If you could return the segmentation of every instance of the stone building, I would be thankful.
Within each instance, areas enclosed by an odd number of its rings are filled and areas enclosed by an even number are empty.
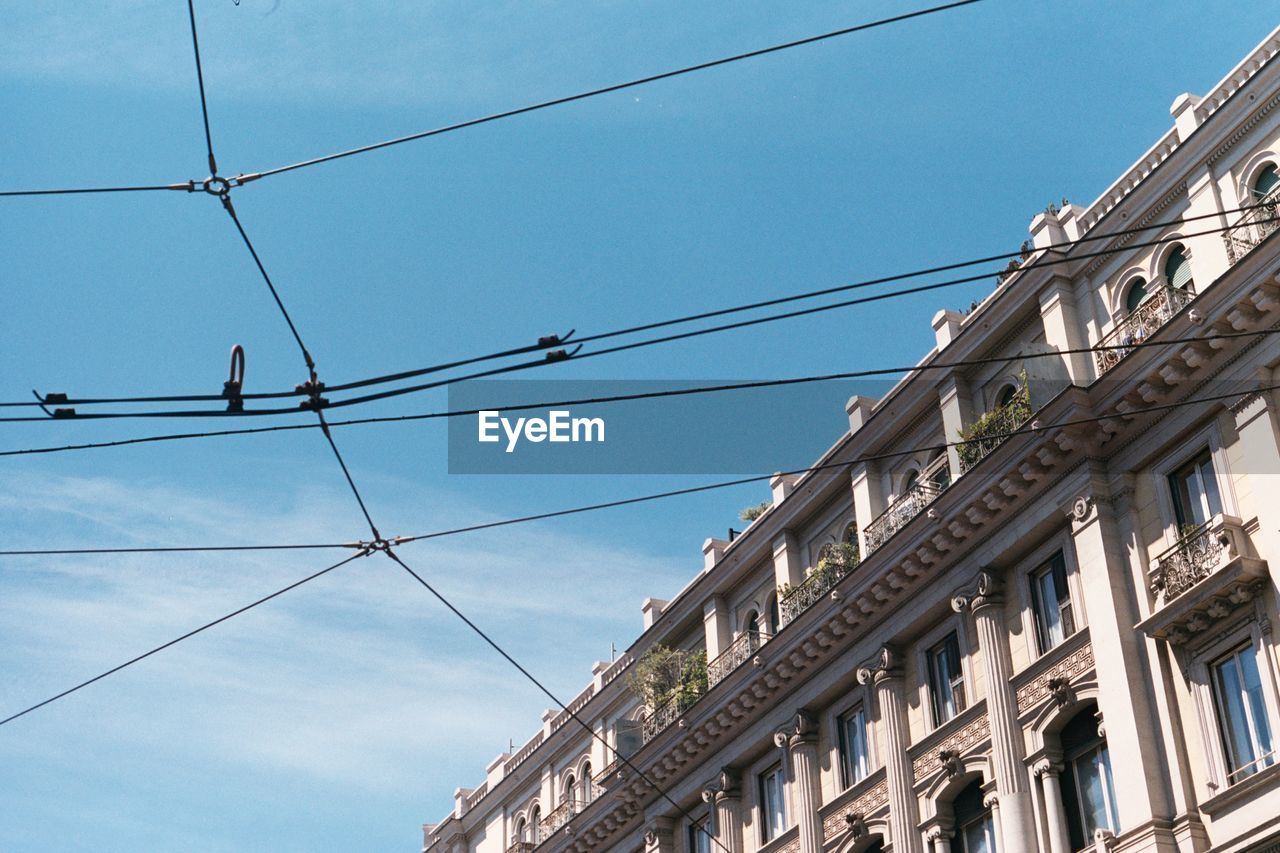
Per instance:
[[[424,828],[428,853],[517,853],[604,850],[653,853],[927,853],[1118,851],[1280,851],[1280,673],[1274,631],[1280,580],[1280,338],[1255,332],[1280,328],[1280,240],[1273,239],[1280,187],[1280,34],[1277,29],[1205,96],[1180,95],[1172,105],[1173,126],[1092,205],[1052,207],[1031,222],[1032,251],[974,311],[935,316],[936,347],[883,398],[848,401],[849,428],[805,476],[773,478],[773,505],[732,542],[708,540],[702,570],[672,600],[643,603],[644,632],[617,661],[597,664],[590,684],[568,704],[594,737],[562,710],[544,712],[542,727],[524,746],[495,758],[478,788],[460,788],[449,816]],[[646,706],[628,686],[657,650],[679,666]]]

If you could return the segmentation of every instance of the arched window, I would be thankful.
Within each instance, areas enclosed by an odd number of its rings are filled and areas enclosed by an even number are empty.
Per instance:
[[[996,407],[1005,407],[1017,397],[1018,389],[1016,385],[1009,383],[1002,387],[996,398]]]
[[[832,543],[826,543],[821,547],[817,553],[815,562],[814,563],[814,568],[818,565],[830,555],[833,547]]]
[[[910,491],[919,481],[919,471],[912,469],[907,475],[903,482],[902,493],[904,494]]]
[[[749,638],[748,643],[752,648],[759,646],[761,638],[761,629],[759,617],[756,611],[752,610],[745,623],[745,632]]]
[[[852,521],[846,526],[842,535],[842,542],[856,546],[858,545],[858,538],[856,521]]]
[[[584,805],[591,802],[594,798],[594,785],[591,761],[588,761],[583,764],[582,771],[583,776],[582,783],[582,801]]]
[[[777,594],[770,596],[768,608],[769,610],[769,630],[771,636],[776,635],[780,627],[780,619],[778,599]]]
[[[1125,304],[1127,312],[1132,313],[1147,298],[1148,294],[1146,286],[1147,282],[1144,278],[1138,277],[1133,280],[1129,287],[1125,300]]]
[[[568,802],[575,801],[577,793],[576,788],[577,779],[571,771],[564,778],[562,789],[562,795],[563,801]]]
[[[516,821],[513,837],[513,843],[527,841],[527,821],[522,817]]]
[[[1173,288],[1194,291],[1194,285],[1191,268],[1185,248],[1179,244],[1173,249],[1165,263],[1164,274],[1169,286]]]
[[[1272,192],[1280,183],[1280,174],[1275,163],[1271,163],[1265,167],[1255,180],[1252,189],[1252,193],[1255,200],[1260,200]]]
[[[541,811],[539,805],[534,805],[530,813],[529,823],[527,829],[527,836],[524,840],[536,844],[538,841],[539,826],[541,821]]]
[[[1096,706],[1091,706],[1076,715],[1061,731],[1060,737],[1064,760],[1064,767],[1060,780],[1072,849],[1082,849],[1093,841],[1095,829],[1107,829],[1117,833],[1119,826],[1109,755],[1106,740],[1099,734]]]
[[[980,781],[974,780],[954,798],[953,805],[956,828],[956,843],[952,849],[958,853],[996,853],[997,849],[993,818],[990,810],[983,805],[984,798]]]

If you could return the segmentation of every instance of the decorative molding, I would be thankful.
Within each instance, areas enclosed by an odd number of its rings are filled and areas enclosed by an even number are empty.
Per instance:
[[[984,713],[941,742],[936,749],[932,749],[914,760],[912,767],[913,776],[917,783],[946,768],[944,756],[951,754],[958,758],[990,738],[989,717]]]
[[[703,787],[702,798],[704,802],[713,803],[726,799],[734,799],[741,796],[741,777],[737,771],[727,767],[721,769],[720,773]]]
[[[886,781],[882,779],[856,798],[845,807],[828,816],[823,822],[823,831],[824,839],[829,841],[843,833],[854,831],[855,825],[860,825],[862,832],[866,832],[866,819],[888,805],[888,793]],[[854,833],[853,838],[863,837]]]
[[[1075,651],[1063,658],[1032,681],[1018,689],[1016,693],[1016,702],[1018,713],[1022,714],[1047,700],[1051,699],[1060,706],[1068,704],[1075,698],[1070,683],[1081,675],[1092,670],[1096,664],[1091,643],[1087,643]]]
[[[901,677],[902,672],[900,656],[895,646],[886,644],[879,649],[873,657],[858,667],[857,672],[857,679],[860,684],[865,685],[873,682],[877,683],[890,678]]]
[[[1066,514],[1070,518],[1077,523],[1082,523],[1088,519],[1094,507],[1094,500],[1092,496],[1080,495],[1073,500],[1071,505]]]
[[[774,732],[775,745],[782,748],[789,748],[794,749],[803,744],[816,742],[818,738],[818,721],[815,715],[805,709],[801,709],[794,714],[789,724],[785,725]]]
[[[989,605],[997,605],[1003,602],[1003,582],[1001,577],[990,569],[981,569],[973,585],[953,595],[951,600],[952,608],[958,613],[962,613],[967,610],[975,611]]]

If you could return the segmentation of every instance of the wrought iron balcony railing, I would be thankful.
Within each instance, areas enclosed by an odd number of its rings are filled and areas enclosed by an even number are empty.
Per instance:
[[[708,674],[709,684],[713,686],[726,677],[739,666],[752,657],[769,637],[760,633],[747,631],[742,634],[736,639],[720,654],[708,663]]]
[[[565,800],[545,817],[541,822],[539,829],[539,842],[545,841],[552,836],[555,832],[563,827],[588,804],[588,802],[573,798]]]
[[[892,502],[886,510],[870,522],[863,531],[865,549],[868,555],[878,549],[898,531],[927,508],[946,487],[949,480],[948,458],[944,455],[929,465],[921,474],[919,480]]]
[[[1005,442],[1012,433],[1020,429],[1033,415],[1029,388],[1024,384],[1008,402],[991,410],[960,433],[964,441],[957,449],[962,474],[966,473]]]
[[[1223,554],[1233,548],[1231,538],[1220,516],[1189,531],[1170,548],[1159,555],[1154,562],[1150,582],[1152,590],[1160,595],[1165,603],[1177,597],[1212,573],[1221,563]]]
[[[1122,320],[1117,323],[1114,329],[1099,342],[1099,346],[1120,348],[1098,350],[1095,354],[1098,374],[1101,375],[1113,367],[1131,351],[1131,345],[1140,343],[1164,325],[1195,297],[1190,291],[1165,286],[1159,288]]]
[[[693,692],[687,691],[677,694],[645,715],[641,722],[642,742],[647,743],[677,720],[681,714],[696,702],[703,695],[703,691]]]
[[[1280,227],[1277,217],[1280,213],[1280,184],[1261,197],[1253,201],[1259,207],[1249,211],[1227,230],[1222,235],[1229,261],[1233,265]]]
[[[784,590],[779,602],[779,617],[781,626],[785,626],[818,601],[859,565],[860,560],[855,549],[851,557],[845,561],[823,560],[802,583],[791,589]]]

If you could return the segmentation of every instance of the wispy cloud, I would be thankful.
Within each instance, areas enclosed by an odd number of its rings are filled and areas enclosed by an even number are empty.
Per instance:
[[[485,762],[514,739],[517,744],[537,730],[539,709],[550,705],[389,560],[365,558],[35,714],[48,716],[33,731],[59,730],[58,741],[0,737],[5,762],[59,760],[59,754],[90,754],[109,747],[144,756],[169,751],[234,767],[238,773],[300,774],[308,779],[381,791],[422,783],[423,767],[433,768],[435,810],[443,810],[454,785],[478,783]],[[7,559],[0,575],[0,707],[12,712],[334,561],[341,554],[291,553]],[[655,580],[678,572],[653,560],[532,528],[513,528],[500,537],[471,537],[403,548],[404,556],[568,698],[589,680],[589,663],[616,637],[634,635],[639,619],[634,606]],[[130,486],[109,480],[70,477],[25,484],[20,478],[0,486],[0,518],[39,521],[38,530],[65,530],[72,519],[81,544],[182,541],[258,541],[326,538],[314,510],[344,496],[319,492],[272,502],[270,513],[164,486]],[[397,493],[417,506],[439,498],[406,486]],[[11,544],[28,525],[0,522],[0,538]],[[453,504],[444,516],[484,516],[477,509]]]

